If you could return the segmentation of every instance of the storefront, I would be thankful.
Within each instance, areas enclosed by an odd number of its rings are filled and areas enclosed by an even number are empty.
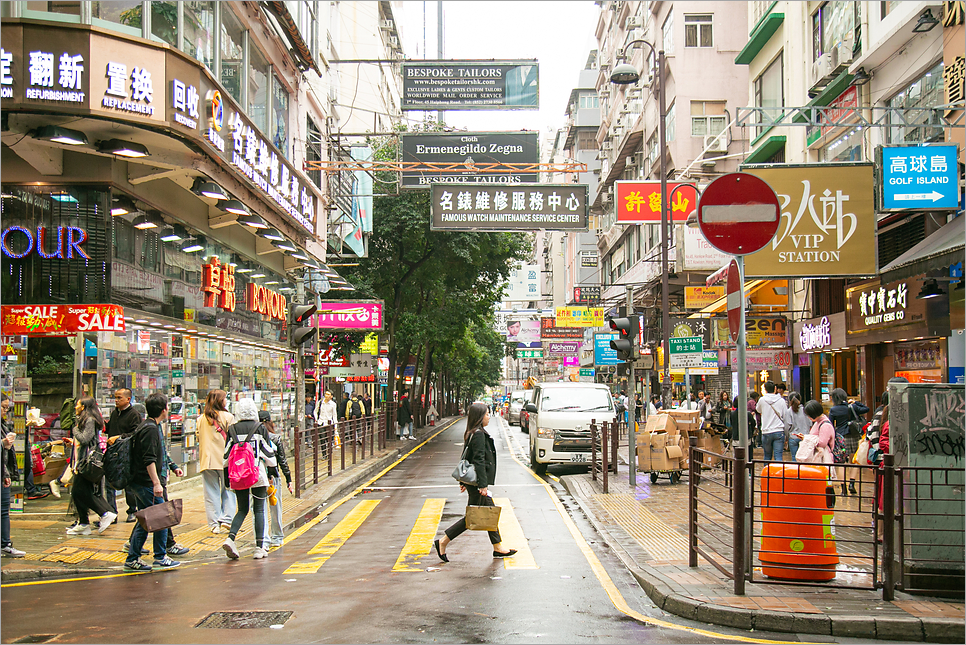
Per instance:
[[[844,312],[794,323],[793,330],[794,349],[796,356],[791,387],[801,393],[803,402],[812,399],[825,401],[829,400],[832,389],[841,388],[852,395],[857,393],[857,380],[855,366],[855,351],[847,348],[846,317]]]
[[[888,380],[894,376],[902,376],[914,383],[948,382],[949,372],[950,300],[946,291],[933,297],[929,289],[923,289],[925,281],[922,276],[885,283],[875,280],[855,285],[847,290],[847,338],[849,347],[855,349],[861,397],[870,406],[884,390]]]

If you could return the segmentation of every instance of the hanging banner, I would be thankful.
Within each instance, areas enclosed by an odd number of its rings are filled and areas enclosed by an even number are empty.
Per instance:
[[[125,325],[123,307],[109,304],[75,305],[3,305],[0,315],[3,335],[49,336],[68,336],[80,332],[125,332]]]
[[[412,61],[402,63],[402,84],[401,110],[489,110],[512,109],[538,109],[538,64],[533,60],[496,61]]]
[[[602,327],[604,324],[604,309],[601,307],[556,307],[556,326],[563,327]]]
[[[516,266],[511,270],[503,300],[505,302],[529,302],[540,298],[540,293],[538,277],[540,273],[539,265],[533,264],[523,264]]]
[[[537,164],[539,160],[538,131],[521,131],[517,132],[493,132],[421,133],[400,135],[403,162],[432,164],[432,170],[402,170],[402,187],[428,188],[435,183],[459,183],[504,184],[536,183],[540,180],[537,172],[526,173],[509,169],[497,171],[489,169],[484,173],[476,164]],[[446,165],[447,169],[439,169],[438,165]]]
[[[434,184],[431,193],[431,228],[435,230],[458,231],[505,231],[510,232],[531,231],[535,229],[577,231],[588,231],[587,184],[523,184],[507,186],[464,184]]]

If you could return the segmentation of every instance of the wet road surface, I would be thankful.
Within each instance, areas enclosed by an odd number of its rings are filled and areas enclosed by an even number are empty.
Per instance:
[[[547,477],[551,490],[525,467],[526,436],[496,417],[488,428],[496,442],[499,461],[496,485],[489,490],[503,510],[501,525],[505,544],[520,551],[514,559],[495,560],[486,533],[467,531],[449,546],[450,563],[440,563],[431,542],[462,515],[466,500],[450,475],[461,454],[464,420],[441,433],[355,495],[335,503],[290,536],[285,545],[260,561],[251,559],[253,544],[240,544],[241,560],[191,563],[190,554],[180,569],[149,574],[109,576],[98,579],[4,585],[2,592],[2,642],[10,642],[37,634],[55,635],[58,642],[202,643],[327,642],[660,643],[729,642],[765,639],[796,640],[793,635],[742,632],[693,623],[662,612],[651,603],[632,576],[605,547],[560,486]],[[211,612],[256,612],[293,612],[273,619],[277,626],[252,629],[196,628]],[[658,625],[637,619],[651,617]]]

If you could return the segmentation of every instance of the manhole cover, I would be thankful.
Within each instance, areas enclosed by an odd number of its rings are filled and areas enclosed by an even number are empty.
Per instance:
[[[270,628],[275,625],[283,625],[293,615],[293,611],[251,611],[247,612],[213,612],[200,621],[195,627],[202,628],[241,629],[262,628]],[[28,642],[45,642],[43,641],[24,641]]]
[[[32,635],[26,635],[11,642],[14,643],[25,643],[30,644],[47,643],[56,638],[60,634],[34,634]]]

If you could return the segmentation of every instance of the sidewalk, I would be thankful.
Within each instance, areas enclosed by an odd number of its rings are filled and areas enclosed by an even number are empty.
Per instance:
[[[92,535],[75,537],[64,534],[75,518],[68,515],[69,495],[65,493],[60,500],[50,496],[41,500],[29,501],[26,514],[11,514],[11,534],[14,546],[28,554],[24,558],[16,559],[4,557],[0,566],[0,581],[7,582],[70,576],[111,574],[120,572],[127,555],[123,548],[134,525],[125,523],[126,509],[123,495],[118,497],[119,522],[100,534],[92,523]],[[350,491],[393,463],[403,454],[419,444],[411,441],[390,441],[389,446],[372,457],[323,479],[318,485],[303,492],[302,498],[295,498],[283,487],[279,492],[279,501],[283,506],[286,535],[314,514],[325,503]],[[178,543],[191,549],[190,553],[177,559],[186,562],[194,562],[225,557],[221,547],[226,535],[211,533],[206,522],[201,477],[168,483],[168,497],[184,499],[183,522],[173,530]],[[250,514],[237,538],[240,550],[244,553],[254,548],[253,522]],[[443,418],[435,425],[415,430],[420,441],[458,421],[459,417]],[[151,551],[150,535],[144,547]]]
[[[601,481],[594,482],[590,474],[564,475],[560,480],[584,511],[604,539],[634,575],[652,601],[664,611],[698,621],[737,628],[870,639],[964,643],[964,603],[896,592],[894,602],[883,601],[880,591],[747,583],[745,596],[735,597],[733,583],[699,556],[697,568],[688,567],[688,471],[678,484],[671,484],[664,475],[653,485],[647,473],[637,473],[637,486],[630,487],[625,445],[620,456],[619,473],[609,477],[609,493],[603,494]]]

